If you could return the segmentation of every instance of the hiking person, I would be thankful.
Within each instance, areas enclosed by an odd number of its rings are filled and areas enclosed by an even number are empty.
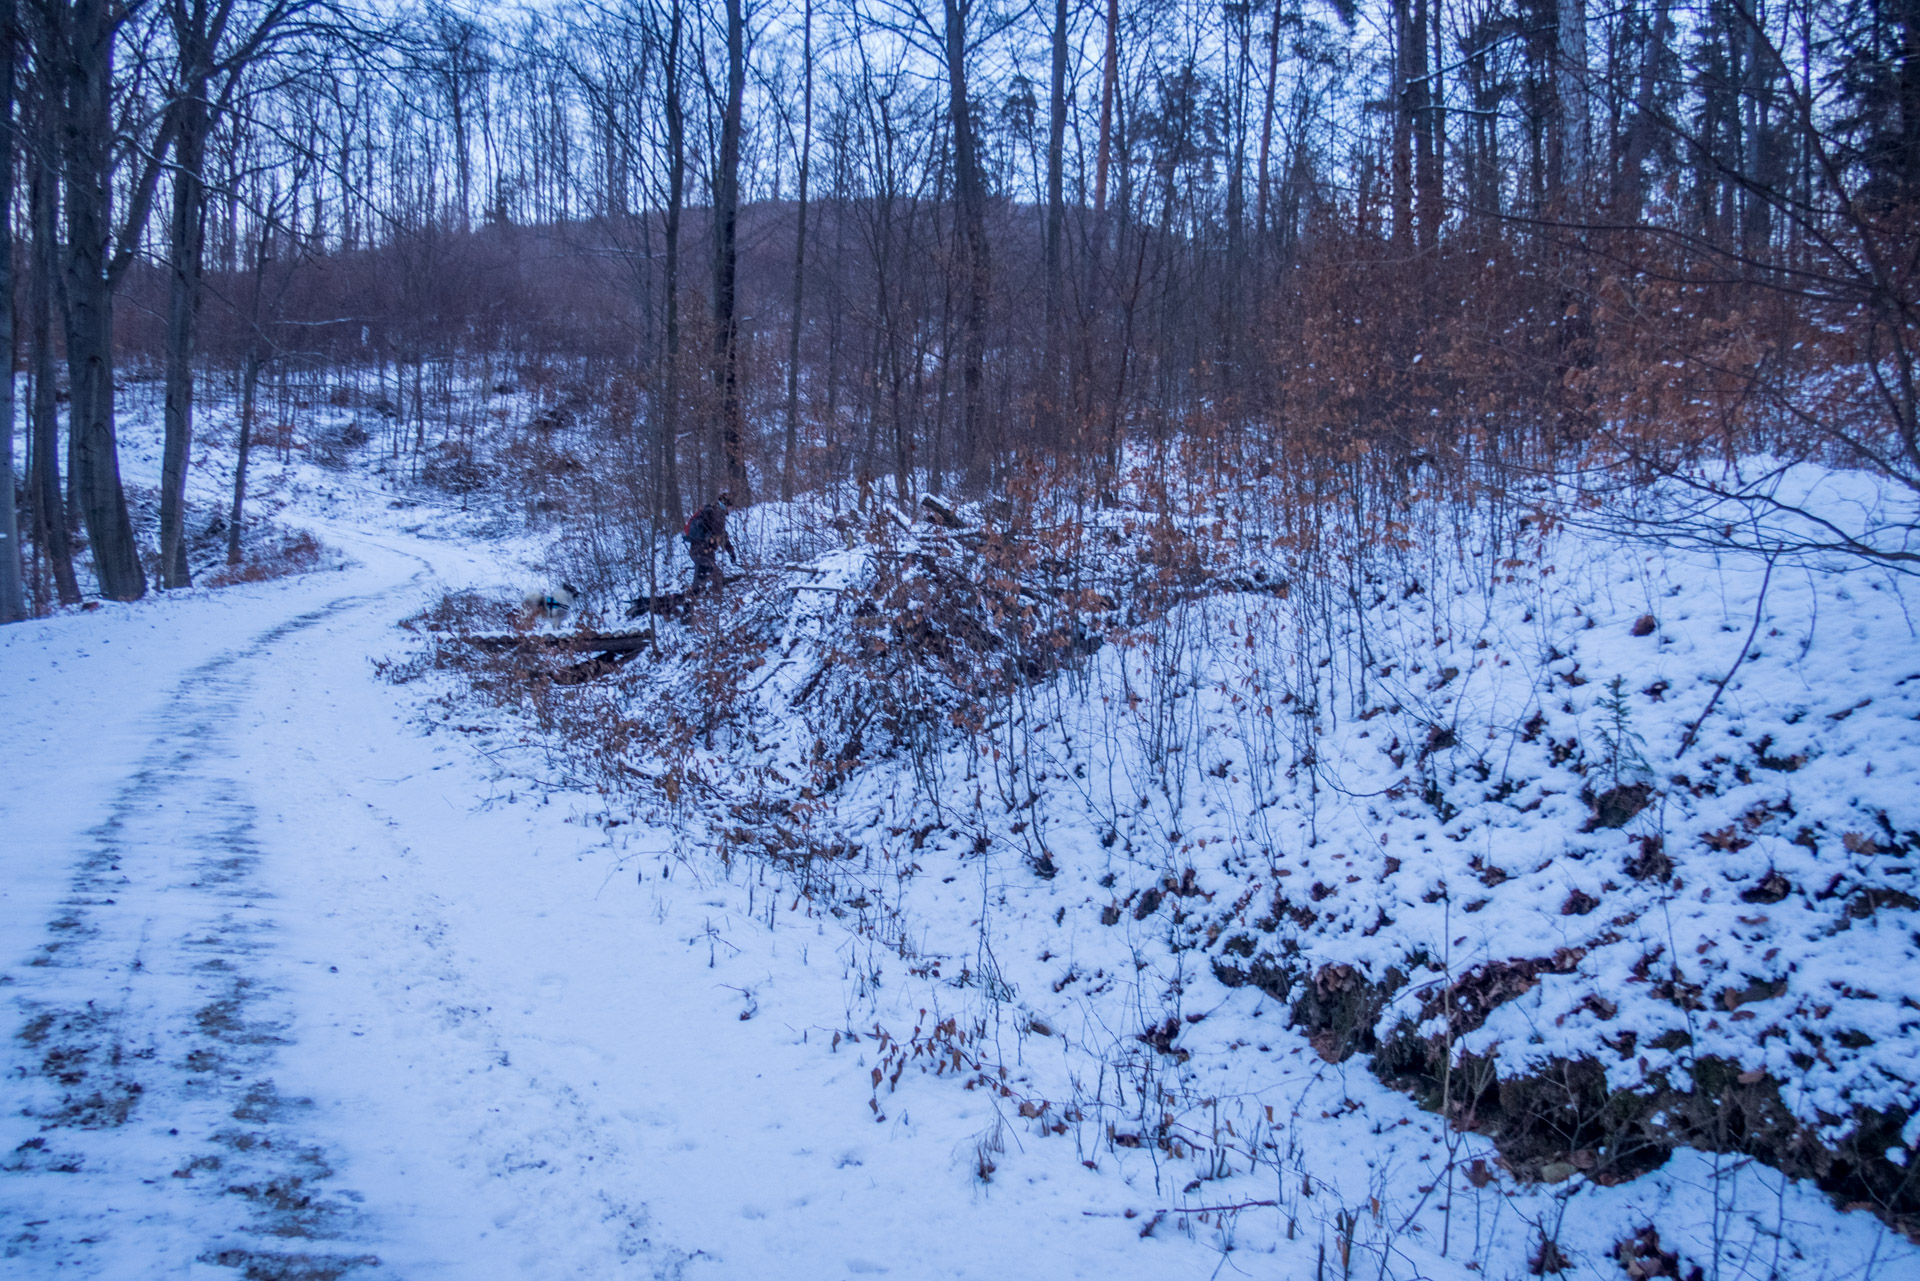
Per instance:
[[[688,605],[711,577],[716,594],[724,590],[724,577],[718,564],[718,555],[722,550],[732,557],[737,569],[740,562],[726,530],[726,518],[731,509],[731,494],[723,491],[688,520],[683,532],[695,568],[692,583],[687,592]]]

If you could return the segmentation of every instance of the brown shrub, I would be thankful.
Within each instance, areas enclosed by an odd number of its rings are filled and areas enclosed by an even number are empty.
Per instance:
[[[259,582],[311,571],[319,566],[323,548],[313,535],[303,530],[292,530],[259,546],[239,565],[222,566],[207,575],[202,581],[205,586],[216,588],[251,582]]]

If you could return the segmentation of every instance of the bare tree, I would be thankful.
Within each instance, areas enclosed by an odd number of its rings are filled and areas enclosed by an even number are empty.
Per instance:
[[[961,438],[970,487],[984,489],[989,475],[984,376],[987,312],[991,278],[990,248],[986,228],[986,191],[968,92],[968,24],[973,0],[944,0],[943,46],[949,90],[949,130],[952,138],[954,187],[962,233],[965,298],[962,325],[962,389]]]
[[[1067,0],[1055,0],[1050,53],[1049,118],[1046,165],[1045,318],[1046,329],[1042,395],[1057,438],[1059,430],[1058,420],[1064,401],[1060,367],[1064,298],[1065,180],[1065,144],[1067,117],[1066,87],[1069,45],[1069,6]]]
[[[463,232],[471,227],[473,124],[477,96],[484,102],[488,58],[485,32],[479,23],[441,3],[432,3],[426,12],[431,47],[427,62],[445,106],[453,137],[451,142],[456,178],[454,224]]]
[[[242,8],[240,0],[168,0],[167,9],[178,64],[169,111],[173,148],[171,217],[168,232],[169,296],[167,310],[165,371],[166,389],[160,524],[162,582],[168,589],[191,585],[184,543],[184,497],[187,461],[191,446],[197,328],[203,293],[203,263],[207,214],[206,160],[208,139],[232,104],[252,66],[272,56],[287,39],[302,30],[320,0],[268,0],[256,7]]]
[[[556,52],[548,19],[434,11],[381,69],[312,91],[327,119],[293,126],[326,154],[275,236],[313,248],[286,297],[337,361],[400,361],[409,380],[393,440],[428,458],[430,381],[447,405],[463,363],[537,362],[568,397],[597,382],[611,414],[638,409],[632,508],[654,523],[684,508],[677,472],[689,461],[743,497],[750,481],[790,496],[810,481],[810,446],[823,445],[821,474],[985,490],[1035,447],[1081,450],[1110,475],[1132,438],[1204,440],[1216,460],[1283,441],[1359,434],[1409,453],[1533,455],[1559,466],[1622,424],[1597,381],[1651,377],[1624,324],[1607,329],[1593,303],[1678,284],[1800,291],[1767,333],[1752,325],[1717,350],[1727,372],[1777,415],[1735,414],[1755,441],[1785,423],[1839,451],[1868,448],[1902,411],[1912,306],[1901,232],[1910,83],[1901,13],[1858,0],[1792,10],[1808,34],[1790,51],[1788,13],[1735,0],[1629,0],[1604,12],[1579,0],[1368,0],[1369,22],[1350,4],[993,5],[979,0],[871,0],[827,10],[651,1],[583,9]],[[206,200],[236,163],[219,128],[227,51],[281,0],[165,0],[121,21],[118,127],[108,143],[113,211],[136,212],[156,156],[174,204],[162,238],[169,271],[124,282],[122,344],[150,343],[169,369],[169,438],[161,496],[163,581],[181,583],[198,288],[240,297],[259,210]],[[1870,336],[1844,416],[1808,411],[1809,376],[1843,332]],[[76,387],[75,474],[101,527],[97,376]],[[36,60],[67,72],[74,1],[28,0]],[[91,216],[76,115],[59,79],[70,218]],[[784,347],[784,422],[758,458],[759,360],[777,366]],[[1784,338],[1844,297],[1865,308],[1796,355]],[[680,262],[689,229],[713,255],[692,313]],[[100,332],[84,288],[66,292],[76,355]],[[606,63],[629,26],[646,75]],[[866,60],[911,68],[905,80],[866,78]],[[131,229],[98,258],[110,285]],[[350,306],[327,273],[364,282]],[[1712,326],[1661,334],[1678,351]],[[1039,431],[1005,431],[1016,405]],[[335,322],[358,308],[364,338]]]
[[[712,376],[719,400],[720,438],[726,481],[736,504],[744,506],[751,501],[746,456],[744,411],[741,401],[737,293],[741,129],[746,77],[746,0],[725,0],[726,77],[713,184],[714,264],[713,301],[714,342]]]
[[[664,376],[659,417],[660,461],[658,470],[663,479],[667,509],[673,524],[680,525],[684,511],[678,478],[677,441],[680,404],[681,325],[680,316],[680,242],[686,174],[685,112],[680,98],[684,67],[682,0],[668,0],[667,29],[662,40],[663,104],[667,138],[666,176],[667,200],[664,224]]]
[[[59,257],[56,228],[57,176],[56,104],[50,99],[55,88],[42,76],[34,98],[34,142],[28,153],[31,250],[28,308],[29,369],[32,392],[29,408],[30,454],[30,510],[36,543],[47,560],[57,600],[64,605],[76,604],[82,599],[74,568],[68,516],[62,493],[52,325]]]
[[[1592,117],[1589,90],[1590,67],[1589,62],[1586,0],[1556,0],[1557,36],[1556,80],[1558,157],[1554,177],[1562,192],[1573,199],[1583,199],[1592,161]]]
[[[800,352],[803,324],[809,185],[811,161],[814,72],[813,47],[813,0],[804,0],[802,43],[802,106],[798,162],[794,265],[787,368],[787,390],[780,494],[783,502],[793,499],[799,412]]]
[[[61,153],[65,183],[66,230],[64,285],[66,343],[79,500],[102,595],[121,601],[142,597],[148,585],[136,545],[120,474],[114,416],[113,343],[113,289],[133,261],[172,136],[165,125],[145,148],[135,148],[137,162],[127,211],[116,236],[111,219],[115,161],[113,106],[116,38],[130,14],[102,0],[37,0],[38,67],[59,85]]]
[[[14,379],[13,237],[12,218],[16,142],[15,109],[15,80],[18,51],[17,0],[0,0],[0,351],[6,354],[0,378],[0,625],[26,618],[22,556],[13,461],[15,412]]]
[[[236,284],[245,296],[241,366],[241,402],[239,407],[235,470],[229,507],[225,563],[230,567],[242,564],[246,501],[260,376],[277,347],[270,326],[281,310],[303,252],[300,238],[287,234],[284,224],[288,211],[298,209],[302,188],[320,159],[313,151],[297,147],[291,156],[271,155],[253,176],[256,192],[253,211],[256,227],[246,272]],[[278,267],[269,295],[268,271]],[[235,128],[245,129],[246,121],[236,117]],[[236,312],[241,311],[238,299],[229,300]]]

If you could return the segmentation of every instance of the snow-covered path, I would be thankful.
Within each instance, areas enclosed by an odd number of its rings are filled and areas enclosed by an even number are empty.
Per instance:
[[[815,925],[751,920],[742,890],[644,856],[665,834],[605,831],[591,814],[517,794],[451,736],[424,737],[368,660],[440,581],[469,582],[488,568],[445,542],[322,530],[359,560],[351,570],[25,625],[0,636],[0,683],[9,691],[0,800],[0,988],[11,1016],[0,1124],[0,1275],[418,1277],[1146,1275],[1210,1270],[1220,1259],[1182,1240],[1141,1242],[1119,1211],[1155,1200],[1109,1175],[1049,1183],[1044,1170],[986,1190],[965,1176],[975,1142],[995,1121],[990,1101],[943,1087],[897,1099],[897,1115],[875,1125],[865,1106],[866,1060],[821,1044],[843,1012],[843,936]]]
[[[395,588],[392,561],[343,592],[279,591],[237,647],[219,650],[176,677],[164,665],[181,629],[218,636],[227,620],[195,619],[189,603],[144,637],[108,618],[43,630],[83,634],[103,651],[103,662],[78,664],[53,636],[20,636],[8,650],[17,684],[43,687],[15,705],[31,747],[11,752],[5,824],[10,846],[9,943],[26,941],[27,916],[64,869],[65,891],[43,907],[44,929],[31,950],[12,947],[5,982],[22,1017],[9,1076],[23,1084],[23,1106],[8,1109],[8,1168],[8,1254],[34,1271],[60,1264],[125,1276],[203,1258],[232,1266],[311,1272],[371,1260],[363,1198],[339,1184],[330,1147],[310,1122],[313,1101],[284,1093],[276,1078],[295,1023],[278,942],[286,909],[269,883],[254,760],[243,751],[242,730],[259,697],[260,674],[277,669],[292,638],[388,600]],[[143,709],[134,693],[143,679],[171,685],[157,708]],[[60,870],[63,845],[78,857]],[[122,755],[144,737],[128,768]]]

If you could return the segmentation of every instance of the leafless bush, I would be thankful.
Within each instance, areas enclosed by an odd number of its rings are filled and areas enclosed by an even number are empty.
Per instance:
[[[312,534],[303,530],[289,530],[254,544],[240,565],[219,567],[205,577],[205,585],[217,588],[241,583],[265,581],[313,570],[321,563],[323,547]]]

